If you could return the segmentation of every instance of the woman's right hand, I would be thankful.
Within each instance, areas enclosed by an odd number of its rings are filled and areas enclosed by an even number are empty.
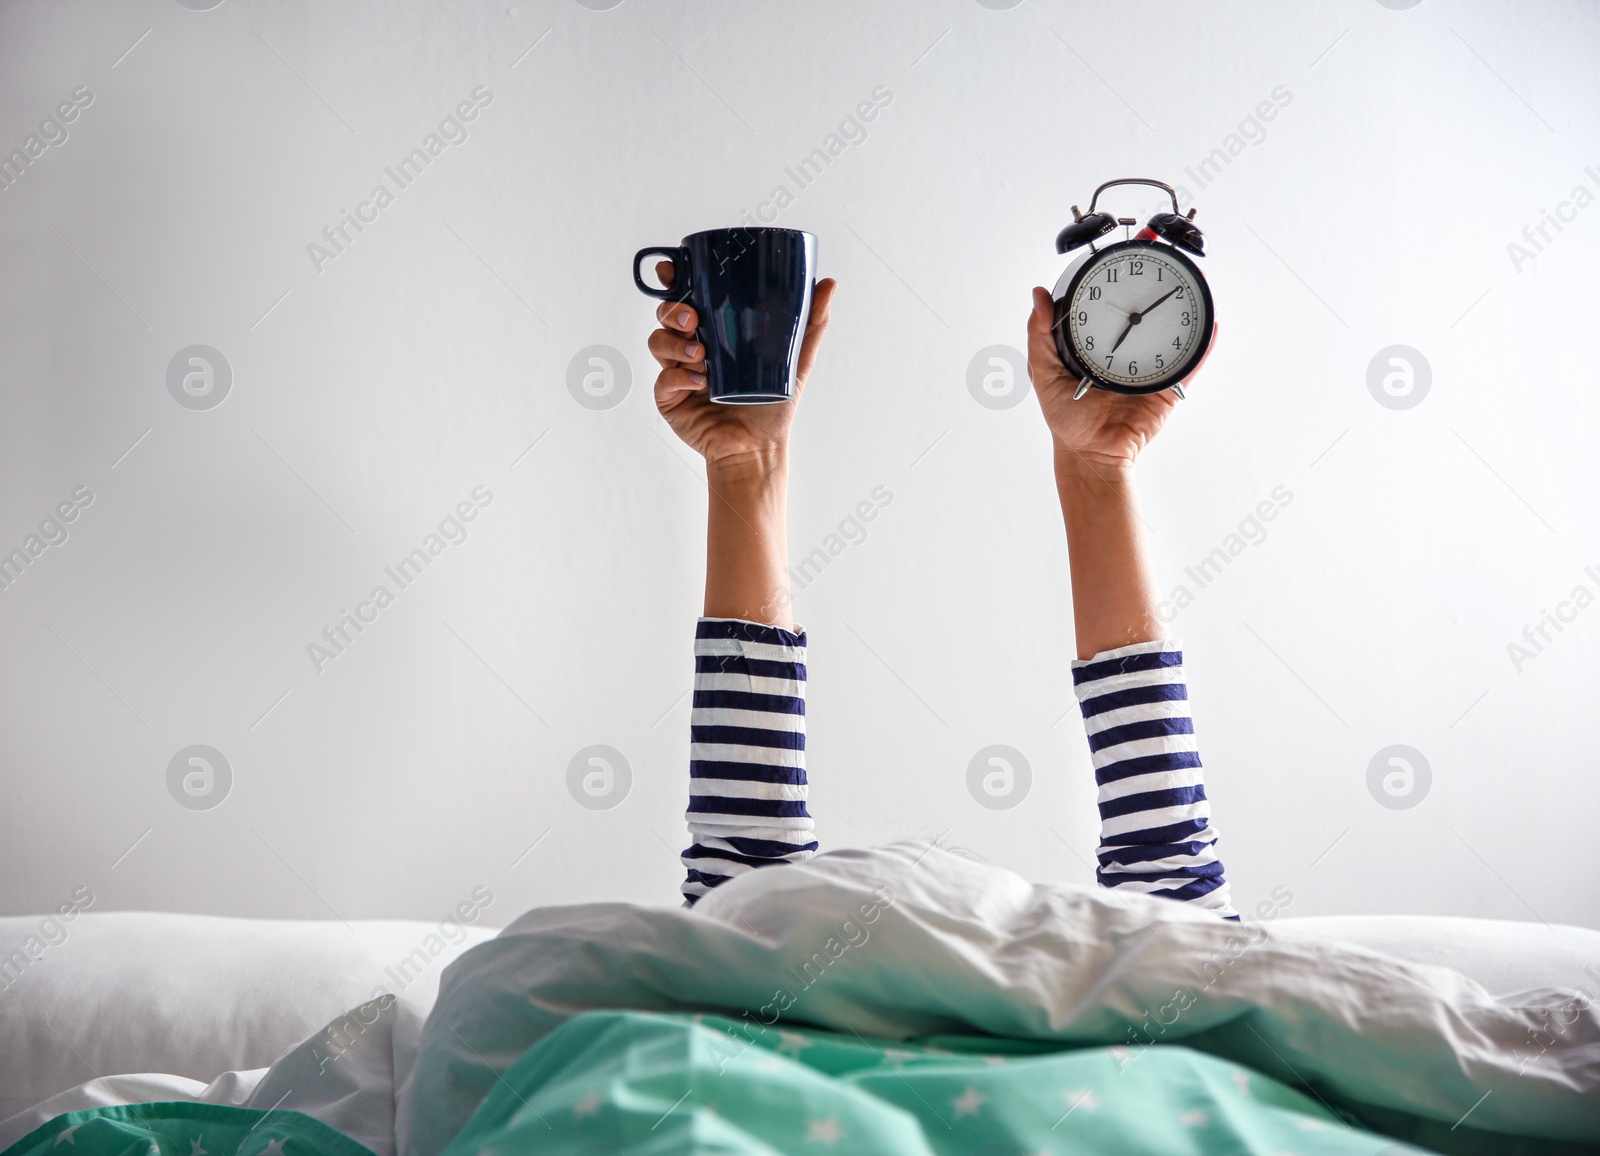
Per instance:
[[[1028,321],[1028,357],[1030,378],[1057,445],[1057,457],[1064,466],[1081,468],[1098,475],[1126,470],[1164,424],[1179,400],[1170,390],[1153,394],[1129,395],[1091,388],[1081,399],[1073,400],[1080,380],[1064,366],[1056,348],[1053,330],[1055,304],[1048,290],[1037,286],[1033,291],[1033,310]],[[1189,376],[1189,381],[1204,363],[1204,358]],[[1207,357],[1215,346],[1215,329]]]
[[[817,283],[799,359],[792,401],[759,405],[729,405],[710,401],[707,385],[705,351],[694,334],[700,318],[692,305],[683,301],[662,301],[656,309],[660,327],[649,336],[649,350],[663,368],[654,385],[657,408],[680,439],[705,458],[708,469],[738,468],[746,464],[758,466],[784,461],[795,408],[816,357],[819,344],[827,325],[835,281],[830,278]],[[657,264],[657,273],[664,285],[670,288],[675,270],[669,261]]]

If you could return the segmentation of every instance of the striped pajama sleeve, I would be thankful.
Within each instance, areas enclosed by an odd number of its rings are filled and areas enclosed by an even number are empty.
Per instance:
[[[1189,902],[1235,920],[1222,863],[1216,853],[1217,832],[1212,828],[1178,642],[1159,640],[1115,649],[1072,663],[1075,693],[1081,705],[1096,776],[1101,827],[1097,879],[1103,887],[1127,889]]]
[[[697,625],[691,727],[690,797],[687,818],[692,844],[680,857],[688,875],[681,887],[686,907],[727,879],[755,868],[810,859],[817,848],[806,803],[805,738],[806,639],[803,633],[736,619],[702,618]]]

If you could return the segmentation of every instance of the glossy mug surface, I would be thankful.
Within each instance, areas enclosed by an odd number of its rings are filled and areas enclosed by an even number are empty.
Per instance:
[[[697,340],[705,347],[708,392],[711,400],[728,404],[770,404],[792,400],[798,360],[812,302],[817,248],[816,236],[799,230],[742,227],[702,231],[684,238],[679,247],[651,247],[640,250],[634,258],[633,277],[640,291],[658,299],[688,301],[698,312]],[[653,256],[672,261],[675,276],[671,288],[661,289],[646,284],[640,274],[640,263]]]

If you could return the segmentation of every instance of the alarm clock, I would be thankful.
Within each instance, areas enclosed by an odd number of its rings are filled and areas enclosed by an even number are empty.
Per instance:
[[[1095,190],[1087,215],[1072,206],[1074,221],[1058,233],[1056,251],[1063,254],[1087,247],[1063,272],[1053,291],[1055,344],[1064,366],[1080,378],[1074,399],[1082,398],[1091,387],[1134,396],[1171,390],[1182,399],[1184,378],[1200,363],[1211,341],[1214,311],[1209,285],[1192,257],[1204,256],[1203,235],[1193,223],[1194,209],[1180,215],[1175,189],[1157,180],[1134,178],[1109,181]],[[1154,214],[1136,235],[1100,245],[1099,241],[1119,226],[1137,226],[1136,218],[1115,218],[1096,209],[1100,194],[1118,185],[1150,185],[1169,194],[1173,211]]]

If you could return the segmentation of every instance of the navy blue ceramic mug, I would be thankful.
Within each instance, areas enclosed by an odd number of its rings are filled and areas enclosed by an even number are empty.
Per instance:
[[[793,398],[798,361],[812,303],[818,239],[806,231],[772,228],[730,228],[699,232],[684,238],[680,247],[651,247],[640,250],[634,258],[633,277],[640,291],[655,298],[689,302],[698,312],[697,340],[705,347],[709,399],[726,404],[761,404],[786,402]],[[652,256],[670,260],[674,271],[672,285],[664,290],[647,284],[640,276],[640,263]]]

